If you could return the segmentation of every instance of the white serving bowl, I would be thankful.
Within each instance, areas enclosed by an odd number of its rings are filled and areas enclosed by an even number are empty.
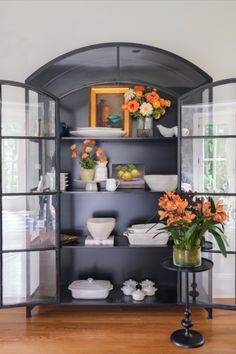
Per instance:
[[[147,184],[151,190],[152,191],[158,192],[167,191],[172,191],[176,190],[177,186],[177,175],[144,175],[144,179]]]
[[[114,228],[116,223],[116,219],[114,218],[90,218],[92,219],[88,219],[86,224],[89,231],[92,237],[96,240],[104,240],[108,238]]]

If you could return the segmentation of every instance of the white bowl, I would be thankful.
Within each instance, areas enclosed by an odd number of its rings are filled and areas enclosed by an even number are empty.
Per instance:
[[[152,191],[158,192],[167,191],[175,191],[177,187],[177,175],[144,175],[144,179],[147,184],[151,190]]]
[[[108,238],[114,228],[116,223],[116,219],[114,218],[92,218],[87,220],[87,227],[92,237],[96,240],[104,240]]]

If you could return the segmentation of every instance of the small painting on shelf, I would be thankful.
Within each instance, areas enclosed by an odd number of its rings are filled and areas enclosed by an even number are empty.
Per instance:
[[[123,87],[115,86],[111,87],[103,86],[98,86],[96,87],[91,87],[90,90],[89,115],[89,121],[90,127],[97,127],[118,128],[122,129],[126,131],[125,137],[130,136],[131,132],[131,123],[129,113],[128,111],[123,111],[122,106],[124,103],[124,93],[130,89],[127,87]]]
[[[144,188],[145,186],[144,176],[145,172],[145,168],[144,164],[136,163],[129,163],[127,164],[113,164],[112,167],[112,177],[119,181],[119,185],[118,188],[127,188],[125,189],[133,188],[131,189],[140,188]]]

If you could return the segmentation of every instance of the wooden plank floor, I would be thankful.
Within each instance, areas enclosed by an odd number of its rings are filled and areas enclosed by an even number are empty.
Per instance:
[[[25,308],[0,310],[0,354],[155,354],[195,353],[208,354],[236,354],[236,312],[219,310],[214,310],[214,320],[207,320],[205,309],[197,308],[193,309],[192,314],[195,329],[200,331],[205,337],[206,343],[203,347],[195,349],[184,349],[176,347],[169,341],[170,332],[180,328],[180,321],[183,316],[181,307],[175,307],[163,309],[87,309],[64,307],[46,306],[34,308],[32,319],[25,319]]]

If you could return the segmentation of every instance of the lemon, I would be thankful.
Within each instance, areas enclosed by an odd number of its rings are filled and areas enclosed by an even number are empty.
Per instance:
[[[137,169],[133,169],[131,172],[132,177],[138,177],[139,175],[139,171]]]
[[[128,180],[132,179],[132,174],[129,172],[125,172],[122,177],[123,179],[128,181]]]
[[[117,176],[121,178],[123,178],[121,177],[125,174],[124,173],[121,169],[119,172],[118,170]]]

